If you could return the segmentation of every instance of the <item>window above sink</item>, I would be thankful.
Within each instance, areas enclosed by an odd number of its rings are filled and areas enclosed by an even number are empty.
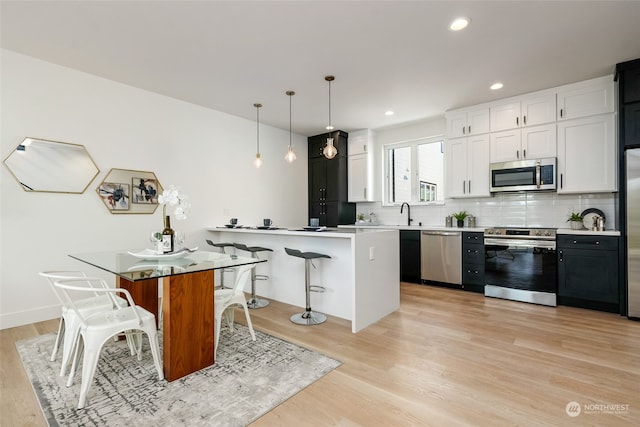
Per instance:
[[[408,202],[413,205],[439,205],[444,204],[444,136],[439,136],[383,145],[385,173],[384,205],[395,205],[404,202]]]

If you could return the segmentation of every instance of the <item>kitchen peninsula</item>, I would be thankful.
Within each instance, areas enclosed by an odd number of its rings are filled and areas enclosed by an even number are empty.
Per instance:
[[[310,231],[291,229],[256,229],[213,227],[207,229],[213,236],[213,242],[229,242],[270,248],[274,252],[262,252],[259,257],[269,260],[257,268],[257,274],[269,275],[268,281],[259,281],[256,285],[257,294],[266,298],[301,307],[305,305],[305,268],[303,260],[285,254],[285,247],[303,251],[323,253],[332,258],[315,261],[317,269],[311,270],[311,283],[325,287],[324,293],[311,293],[311,306],[316,311],[352,321],[352,332],[356,333],[399,308],[399,232],[395,230],[347,230],[329,229],[322,231]]]

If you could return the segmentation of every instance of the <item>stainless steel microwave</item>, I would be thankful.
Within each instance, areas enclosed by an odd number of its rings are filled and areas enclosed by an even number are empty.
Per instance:
[[[490,192],[497,192],[556,190],[556,158],[545,158],[541,159],[516,161],[495,163],[490,164]]]

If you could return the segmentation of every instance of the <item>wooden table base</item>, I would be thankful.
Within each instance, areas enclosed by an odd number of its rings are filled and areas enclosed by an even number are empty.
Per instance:
[[[177,275],[163,278],[163,363],[165,380],[172,381],[214,364],[214,321],[214,271],[206,271]],[[118,277],[118,286],[129,290],[136,304],[154,313],[158,322],[158,289],[157,278],[133,282]]]

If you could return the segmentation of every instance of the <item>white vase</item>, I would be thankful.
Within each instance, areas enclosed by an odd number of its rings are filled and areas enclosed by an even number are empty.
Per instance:
[[[581,221],[570,221],[570,225],[571,229],[576,230],[580,230],[584,228],[583,226],[583,222]]]

